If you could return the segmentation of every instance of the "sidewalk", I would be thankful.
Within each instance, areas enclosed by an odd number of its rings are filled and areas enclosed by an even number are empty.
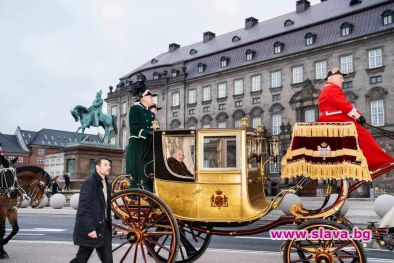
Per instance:
[[[353,198],[355,199],[348,199],[349,204],[349,208],[348,212],[346,216],[352,223],[356,224],[366,225],[370,221],[374,221],[378,223],[379,219],[374,210],[373,205],[374,201],[367,199]],[[47,207],[39,209],[34,209],[30,207],[28,208],[22,208],[18,209],[18,214],[41,214],[60,215],[64,215],[75,216],[76,212],[77,211],[70,207],[65,207],[61,209],[54,209],[50,207]],[[324,198],[318,197],[312,198],[301,198],[304,203],[304,207],[310,209],[315,209],[321,206]],[[263,221],[272,221],[285,214],[281,210],[275,209],[269,214],[261,219]]]

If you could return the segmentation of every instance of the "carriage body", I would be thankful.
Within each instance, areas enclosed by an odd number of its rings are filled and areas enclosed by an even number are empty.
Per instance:
[[[154,178],[155,192],[171,209],[177,219],[187,221],[196,221],[208,223],[240,223],[257,220],[269,210],[270,204],[264,193],[264,171],[253,166],[249,159],[247,147],[248,141],[248,132],[244,129],[202,129],[197,131],[193,130],[169,131],[154,131]],[[185,155],[185,164],[194,176],[192,177],[174,173],[169,166],[167,161],[173,148],[181,148]]]

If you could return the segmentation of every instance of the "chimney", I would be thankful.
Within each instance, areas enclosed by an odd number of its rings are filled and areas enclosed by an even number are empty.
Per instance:
[[[307,0],[298,0],[296,3],[296,13],[301,13],[308,9],[310,6],[310,2]]]
[[[257,19],[253,17],[248,17],[250,18],[246,18],[245,21],[245,29],[247,30],[253,27],[257,24],[258,24],[258,19]]]
[[[215,37],[215,33],[208,31],[206,32],[204,32],[203,37],[203,43],[205,43],[211,40]]]
[[[169,43],[169,52],[175,51],[176,49],[180,48],[180,45],[175,43],[171,43],[170,45]]]

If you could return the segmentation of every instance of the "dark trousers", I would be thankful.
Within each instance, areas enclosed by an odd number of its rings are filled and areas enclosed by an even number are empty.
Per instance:
[[[72,263],[87,263],[94,249],[96,249],[97,254],[100,259],[102,263],[113,263],[112,250],[112,233],[110,229],[106,228],[104,235],[104,242],[103,246],[95,248],[93,247],[79,246],[79,249],[75,258],[69,262]]]

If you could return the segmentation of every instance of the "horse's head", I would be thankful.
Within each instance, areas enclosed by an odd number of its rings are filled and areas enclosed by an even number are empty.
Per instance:
[[[79,121],[79,112],[76,107],[72,110],[70,110],[70,112],[73,117],[76,123],[77,122]]]
[[[36,180],[33,181],[29,186],[28,193],[29,191],[30,200],[30,204],[32,208],[37,208],[40,204],[43,198],[47,188],[51,182],[51,178],[50,178],[49,174],[44,171],[43,171]]]

